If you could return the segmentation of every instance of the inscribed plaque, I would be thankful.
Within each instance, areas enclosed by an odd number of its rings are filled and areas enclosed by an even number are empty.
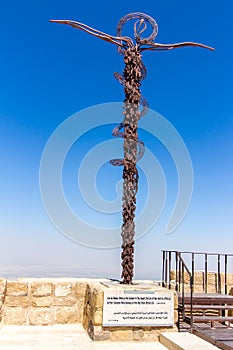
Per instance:
[[[103,321],[103,326],[173,326],[174,322],[174,295],[172,291],[166,290],[157,291],[149,290],[151,291],[141,290],[129,290],[109,289],[104,292]]]

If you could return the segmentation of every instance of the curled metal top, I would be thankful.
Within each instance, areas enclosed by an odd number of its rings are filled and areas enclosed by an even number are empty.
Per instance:
[[[192,42],[184,42],[172,44],[163,44],[155,43],[154,40],[156,38],[158,31],[158,26],[155,20],[150,16],[146,14],[139,12],[135,12],[126,15],[119,20],[117,27],[117,36],[110,35],[99,30],[93,28],[82,23],[71,20],[49,20],[52,22],[69,25],[73,27],[84,31],[103,40],[116,45],[119,53],[123,54],[126,49],[133,47],[137,45],[140,51],[150,50],[154,51],[159,50],[169,50],[182,47],[189,46],[195,47],[195,46],[213,50],[215,50],[211,47],[200,43]],[[137,20],[134,24],[134,40],[127,36],[122,36],[122,29],[126,22],[133,20]],[[152,31],[148,37],[144,38],[140,35],[147,29],[147,24],[151,25]]]
[[[134,40],[135,38],[137,44],[140,46],[147,43],[152,43],[157,35],[158,33],[158,26],[155,20],[150,16],[146,14],[139,12],[134,12],[136,13],[131,13],[126,15],[119,20],[117,27],[117,37],[122,37],[122,30],[124,25],[129,21],[137,19],[139,20],[134,23]],[[141,35],[147,28],[147,24],[145,23],[149,23],[152,29],[152,30],[151,34],[147,37],[142,39]],[[118,48],[118,52],[123,53],[123,49],[120,45]]]

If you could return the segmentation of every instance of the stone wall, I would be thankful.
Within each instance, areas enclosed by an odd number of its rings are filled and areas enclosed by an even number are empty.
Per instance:
[[[205,275],[203,271],[196,271],[194,274],[194,292],[198,293],[202,293],[205,292]],[[207,292],[210,293],[217,293],[218,291],[218,274],[214,272],[208,272],[207,275]],[[227,293],[230,293],[229,292],[233,286],[233,274],[228,273],[226,276],[227,276],[226,280],[227,288]],[[189,292],[190,290],[190,279],[188,274],[185,270],[184,275],[184,288],[185,292]],[[220,278],[221,292],[224,293],[225,291],[225,273],[220,273]],[[170,275],[171,285],[174,290],[175,288],[175,283],[176,275],[175,271],[171,271]]]
[[[82,323],[83,319],[84,303],[87,285],[87,281],[80,279],[22,279],[18,281],[7,281],[1,278],[0,283],[0,317],[2,322],[6,324],[29,325],[46,325],[72,323]]]
[[[4,279],[0,279],[0,321],[5,324],[22,325],[45,325],[77,323],[81,323],[87,331],[89,335],[93,340],[150,341],[156,341],[161,332],[165,330],[176,331],[178,327],[137,327],[102,327],[104,289],[103,283],[109,283],[109,281],[104,279],[98,280],[91,279],[59,278],[53,279],[45,278],[43,279],[20,279],[16,281],[8,281]],[[176,291],[174,292],[175,297],[174,300],[175,304],[174,317],[176,323],[178,319],[178,307]]]

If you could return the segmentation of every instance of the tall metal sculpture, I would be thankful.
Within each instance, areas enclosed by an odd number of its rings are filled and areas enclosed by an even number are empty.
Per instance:
[[[118,23],[116,36],[112,36],[81,23],[69,20],[51,20],[51,22],[66,24],[86,32],[103,40],[116,45],[119,53],[124,56],[125,67],[122,75],[118,73],[114,73],[115,78],[124,86],[125,99],[124,100],[124,121],[113,129],[113,136],[124,138],[124,158],[111,160],[111,164],[115,166],[123,166],[123,180],[122,215],[123,219],[122,230],[122,251],[121,255],[122,261],[122,284],[132,284],[134,269],[134,248],[135,226],[136,195],[138,187],[138,173],[136,165],[137,161],[143,156],[144,150],[144,144],[138,137],[138,123],[141,117],[145,115],[148,107],[147,101],[142,97],[140,89],[141,82],[146,76],[146,69],[142,61],[142,52],[150,50],[153,51],[168,50],[188,46],[197,46],[213,50],[213,48],[202,44],[191,42],[185,42],[174,44],[160,44],[153,42],[158,32],[158,26],[155,20],[151,17],[142,13],[137,12],[125,15]],[[134,39],[122,35],[122,29],[125,23],[131,20],[136,20],[134,23]],[[141,34],[146,30],[148,23],[152,28],[152,33],[146,38],[142,38]]]

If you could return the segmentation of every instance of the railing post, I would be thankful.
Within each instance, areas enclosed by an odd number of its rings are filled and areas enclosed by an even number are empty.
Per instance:
[[[225,255],[225,270],[224,268],[225,272],[224,270],[225,274],[224,282],[225,284],[225,294],[228,294],[227,287],[227,255]]]
[[[204,290],[206,294],[207,292],[208,276],[208,256],[205,252],[205,264],[204,279]]]
[[[176,263],[175,267],[176,271],[175,274],[176,272],[175,290],[178,291],[179,290],[178,287],[178,254],[176,250],[175,254],[176,260],[175,265]]]
[[[182,272],[181,268],[182,266],[181,262],[181,258],[179,255],[179,280],[178,289],[179,293],[181,290],[181,286],[182,282],[181,284]]]
[[[162,286],[165,287],[165,251],[162,251]]]
[[[195,256],[193,252],[192,255],[192,283],[194,287],[195,275]]]
[[[182,313],[183,319],[185,318],[185,314],[184,301],[184,265],[182,261],[181,260],[182,270]]]
[[[196,253],[192,253],[192,272],[190,272],[190,271],[183,259],[181,255],[181,252],[176,252],[176,254],[179,266],[179,285],[182,289],[181,293],[182,317],[184,321],[186,321],[186,317],[185,304],[186,300],[185,295],[185,272],[187,272],[187,276],[189,276],[190,296],[190,331],[192,334],[193,330],[193,288],[194,284],[193,280],[194,270],[195,266],[194,265],[195,256],[193,255]]]
[[[193,333],[193,292],[194,284],[194,280],[193,276],[194,276],[193,274],[190,278],[190,332]]]
[[[170,250],[169,252],[169,258],[168,265],[169,263],[168,267],[168,271],[169,275],[168,277],[169,285],[169,291],[171,288],[171,256],[172,252]]]
[[[168,261],[167,254],[168,256],[167,252],[168,253],[166,250],[165,259],[165,287],[167,287],[167,275],[168,265]]]
[[[221,293],[221,265],[220,258],[220,254],[218,254],[218,280],[217,278],[218,282],[218,293]]]

